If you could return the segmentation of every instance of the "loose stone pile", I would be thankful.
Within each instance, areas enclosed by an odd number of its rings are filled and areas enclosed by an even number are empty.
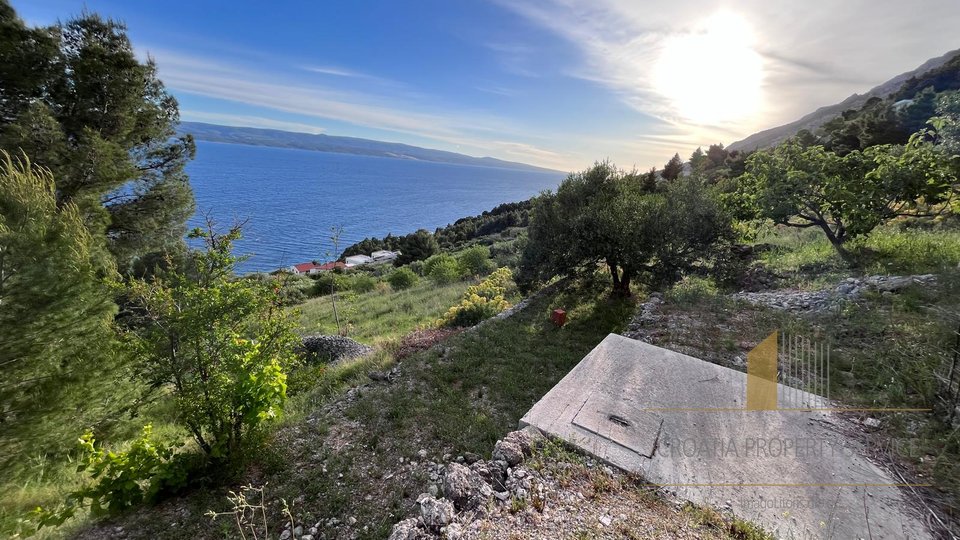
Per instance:
[[[389,540],[420,540],[440,537],[452,540],[463,538],[477,518],[493,512],[498,505],[509,505],[516,501],[527,501],[536,495],[533,474],[520,466],[524,459],[532,454],[534,448],[543,438],[537,430],[526,429],[510,433],[496,443],[491,460],[482,460],[476,455],[467,455],[446,465],[435,464],[430,471],[431,484],[427,493],[421,494],[417,500],[420,512],[419,517],[407,519],[396,524],[391,533]]]
[[[302,337],[301,352],[309,363],[322,362],[332,362],[364,356],[373,352],[373,348],[358,342],[348,337],[316,334]]]
[[[785,311],[808,312],[816,312],[826,310],[843,301],[855,300],[868,290],[873,290],[882,293],[895,293],[912,284],[930,285],[936,280],[936,276],[929,274],[911,276],[871,276],[859,279],[855,278],[848,278],[831,288],[814,291],[805,291],[788,289],[765,292],[742,292],[731,295],[734,299]]]

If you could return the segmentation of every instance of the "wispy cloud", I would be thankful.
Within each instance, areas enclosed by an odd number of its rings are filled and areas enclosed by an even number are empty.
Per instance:
[[[567,168],[572,161],[571,157],[520,142],[510,143],[492,140],[492,136],[528,138],[531,133],[510,119],[490,113],[432,108],[428,104],[398,99],[395,93],[364,92],[353,89],[341,90],[329,85],[308,84],[298,80],[287,80],[283,74],[259,71],[224,62],[162,49],[152,49],[162,80],[175,91],[267,109],[283,113],[332,121],[436,141],[434,145],[456,151],[523,161],[554,168]],[[282,129],[315,133],[324,130],[309,123],[273,120],[259,116],[215,113],[187,109],[183,114],[185,120],[217,122],[243,126]]]
[[[509,88],[501,86],[491,85],[481,85],[474,88],[479,91],[504,97],[515,97],[518,93],[516,90]]]
[[[534,157],[540,161],[555,162],[562,160],[563,156],[559,153],[532,145],[524,143],[505,141],[492,141],[491,145],[496,148],[500,149],[507,154],[513,156],[514,159],[521,157]]]
[[[346,69],[333,66],[306,66],[302,69],[312,72],[327,75],[352,78],[369,78],[370,76]]]
[[[321,75],[374,82],[379,84],[393,86],[401,86],[395,81],[382,77],[338,66],[320,66],[308,65],[301,68],[305,71]]]
[[[540,77],[541,73],[537,68],[537,58],[540,53],[539,49],[529,45],[516,42],[488,42],[484,46],[495,53],[495,57],[504,71],[512,75],[530,78]]]

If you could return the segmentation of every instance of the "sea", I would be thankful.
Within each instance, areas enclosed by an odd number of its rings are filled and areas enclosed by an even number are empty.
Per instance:
[[[196,214],[190,219],[190,226],[203,226],[208,216],[223,230],[235,223],[243,223],[243,237],[236,245],[236,253],[247,257],[237,268],[238,273],[269,271],[303,262],[333,260],[337,255],[331,237],[333,228],[342,228],[339,243],[340,250],[366,237],[407,234],[421,228],[431,231],[464,217],[479,214],[502,203],[525,200],[547,189],[555,190],[564,177],[563,173],[464,165],[282,148],[198,141],[196,158],[187,167],[196,200]]]

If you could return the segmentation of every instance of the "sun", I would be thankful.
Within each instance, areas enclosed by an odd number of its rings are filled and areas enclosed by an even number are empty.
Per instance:
[[[676,114],[688,121],[705,125],[747,119],[758,111],[761,99],[763,76],[763,60],[753,47],[754,36],[751,27],[743,17],[730,12],[720,12],[707,19],[693,32],[667,38],[654,67],[654,88],[666,98]]]

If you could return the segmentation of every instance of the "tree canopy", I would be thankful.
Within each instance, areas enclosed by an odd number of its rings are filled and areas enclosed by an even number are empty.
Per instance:
[[[519,281],[524,286],[553,277],[595,271],[598,264],[603,263],[611,275],[614,295],[629,296],[632,282],[636,277],[650,283],[671,282],[702,260],[709,259],[712,251],[729,234],[729,223],[700,179],[688,177],[667,184],[662,192],[648,193],[636,174],[623,172],[609,163],[599,163],[588,170],[570,175],[561,185],[556,194],[548,193],[536,199],[529,231],[530,239],[522,257]]]
[[[177,103],[158,79],[153,61],[139,62],[122,24],[89,13],[49,28],[28,28],[17,16],[6,0],[0,0],[0,143],[0,148],[12,153],[25,152],[36,163],[51,170],[56,183],[57,204],[75,203],[96,241],[110,251],[120,270],[127,273],[147,254],[181,249],[185,223],[194,210],[193,196],[183,167],[195,154],[194,140],[188,136],[176,137],[174,129],[179,120]]]
[[[676,154],[665,164],[661,174],[664,179],[669,181],[677,179],[683,173],[683,162],[678,153]]]
[[[853,256],[844,246],[848,239],[867,234],[880,224],[898,216],[928,216],[955,193],[957,178],[957,157],[944,152],[930,141],[926,133],[921,132],[912,136],[907,145],[876,145],[862,151],[852,151],[842,156],[819,146],[804,147],[797,139],[792,139],[774,148],[753,154],[747,161],[747,171],[741,178],[738,196],[744,204],[752,205],[757,216],[770,219],[779,224],[799,228],[819,227],[840,255],[849,262],[854,262]]]
[[[211,224],[207,230],[194,230],[190,235],[205,242],[206,250],[191,252],[189,272],[171,270],[150,280],[132,279],[129,289],[135,320],[131,334],[143,355],[137,374],[152,388],[171,388],[178,407],[178,419],[193,436],[200,448],[213,457],[231,457],[241,447],[243,437],[265,420],[279,414],[286,397],[286,371],[295,361],[293,350],[296,339],[293,320],[282,308],[278,294],[269,284],[256,280],[234,278],[234,266],[238,259],[232,253],[233,242],[240,236],[239,226],[224,234],[215,233]]]
[[[25,158],[14,159],[5,153],[0,153],[0,245],[0,431],[5,444],[15,444],[13,433],[22,438],[30,431],[39,442],[49,442],[51,438],[33,428],[39,417],[53,411],[69,414],[75,422],[83,417],[80,411],[90,412],[92,396],[85,389],[84,382],[99,376],[109,375],[112,367],[110,346],[113,340],[111,323],[115,310],[105,277],[112,274],[112,268],[96,255],[96,243],[85,227],[79,207],[71,203],[57,205],[53,178],[49,171],[32,164]],[[83,402],[84,407],[78,407],[74,397]],[[56,450],[51,444],[45,451]]]

